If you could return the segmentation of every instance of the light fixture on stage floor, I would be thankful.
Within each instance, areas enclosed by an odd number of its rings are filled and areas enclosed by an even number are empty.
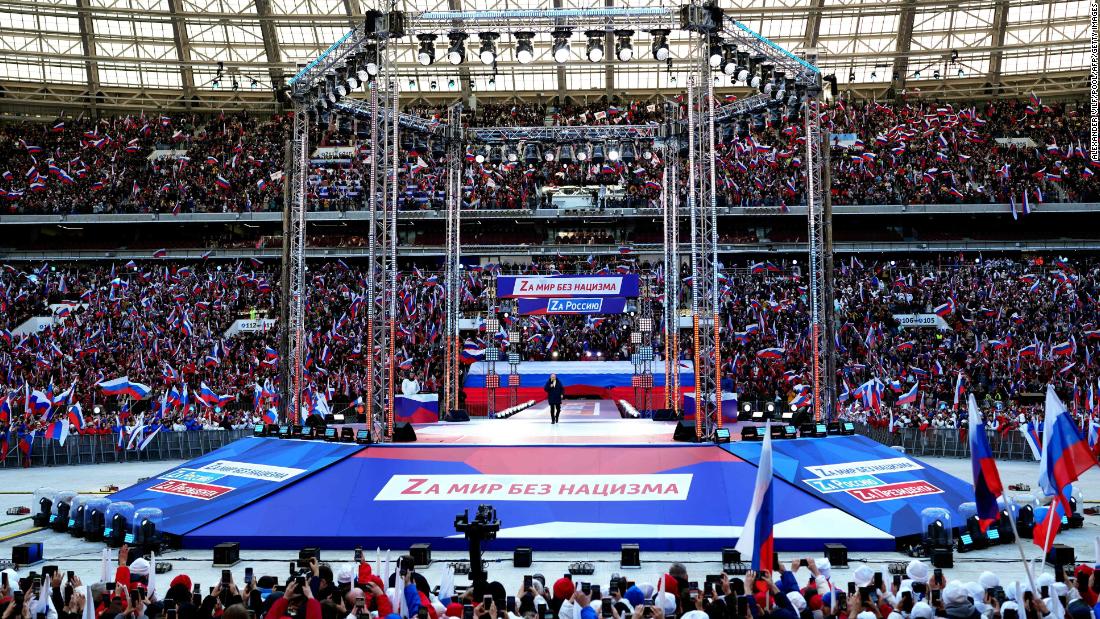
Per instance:
[[[54,530],[60,532],[65,530],[68,525],[68,521],[73,499],[78,495],[73,491],[64,491],[58,492],[52,507],[49,519],[49,526]]]
[[[138,549],[138,554],[144,554],[159,549],[161,538],[159,530],[163,517],[163,511],[159,508],[148,507],[139,509],[134,512],[134,524],[130,535],[125,542]]]
[[[756,410],[751,413],[751,420],[755,422],[761,422],[765,420],[765,412],[760,410]]]
[[[109,547],[116,548],[122,546],[128,536],[130,524],[133,520],[135,509],[132,503],[121,501],[115,501],[107,509],[105,520],[106,523],[103,532],[104,543]]]
[[[453,65],[458,65],[464,62],[466,54],[465,41],[468,37],[467,33],[456,32],[448,33],[449,44],[446,57],[449,63]]]
[[[714,440],[715,444],[729,443],[731,439],[730,430],[724,427],[715,429]]]
[[[343,443],[353,443],[355,440],[355,430],[350,427],[344,427],[340,429],[340,436],[339,440]]]
[[[107,511],[111,503],[110,499],[102,498],[94,498],[85,505],[84,517],[83,536],[86,541],[97,542],[103,540],[103,536]]]
[[[652,37],[651,52],[654,59],[658,61],[664,62],[668,60],[670,55],[668,40],[669,30],[663,29],[655,29],[649,32]]]
[[[38,511],[32,517],[32,523],[37,527],[44,527],[48,526],[54,503],[57,499],[58,491],[52,488],[46,487],[40,487],[34,491],[34,501]]]
[[[326,426],[324,432],[323,439],[327,442],[336,442],[339,440],[339,436],[338,429],[332,426]]]
[[[810,422],[801,424],[800,433],[801,438],[816,438],[825,437],[827,434],[827,424]]]
[[[951,512],[943,508],[935,507],[931,507],[923,509],[920,514],[922,526],[921,548],[924,556],[930,556],[934,567],[952,567],[954,542],[953,533],[953,521]]]
[[[516,47],[515,52],[516,60],[522,64],[528,64],[534,60],[534,53],[533,42],[534,32],[517,32],[513,34],[516,40]]]
[[[957,540],[957,548],[959,552],[967,552],[986,548],[991,544],[987,535],[982,529],[975,501],[961,503],[957,510],[964,523]]]
[[[743,426],[741,432],[742,433],[741,440],[744,441],[762,441],[764,437],[764,428],[761,426]]]
[[[370,431],[367,429],[357,429],[355,436],[355,443],[361,445],[366,445],[371,443]]]

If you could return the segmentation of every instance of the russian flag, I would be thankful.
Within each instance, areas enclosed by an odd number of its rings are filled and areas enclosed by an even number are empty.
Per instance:
[[[264,412],[262,416],[265,424],[271,425],[277,423],[277,416],[276,411],[273,407]]]
[[[936,315],[946,318],[946,317],[951,315],[954,311],[954,305],[953,301],[949,299],[947,302],[937,307],[933,310]]]
[[[75,426],[79,429],[83,429],[85,426],[85,421],[82,413],[82,409],[79,403],[77,403],[69,407],[67,419],[68,418],[69,423]]]
[[[215,180],[215,184],[220,188],[228,190],[232,187],[229,181],[223,177],[219,175],[217,175]]]
[[[1051,512],[1057,512],[1056,506],[1061,506],[1065,513],[1069,512],[1068,495],[1069,487],[1083,473],[1096,464],[1085,438],[1082,437],[1073,419],[1057,396],[1052,385],[1048,385],[1046,395],[1046,406],[1042,450],[1038,483],[1047,496],[1054,496],[1054,502],[1051,507]],[[1043,537],[1032,540],[1047,552],[1054,536],[1053,532],[1045,531]],[[1054,514],[1046,519],[1058,521]]]
[[[756,356],[762,359],[777,360],[782,358],[785,352],[783,348],[774,347],[776,348],[767,348],[757,351]]]
[[[970,394],[968,400],[969,418],[968,433],[972,459],[972,470],[977,512],[983,531],[998,518],[1000,510],[996,499],[1003,494],[1003,487],[986,434],[984,420],[978,408],[974,395]]]
[[[52,406],[51,398],[38,389],[31,392],[29,400],[29,412],[37,415],[41,415],[49,412]]]
[[[897,402],[898,405],[907,404],[912,405],[917,402],[917,396],[919,388],[919,382],[913,385],[911,389],[904,394],[900,396]]]
[[[1054,355],[1067,356],[1073,353],[1075,348],[1071,340],[1053,345],[1051,349],[1051,354]]]
[[[56,440],[63,446],[69,434],[69,425],[67,421],[53,421],[47,427],[44,436],[49,439]]]
[[[752,569],[756,571],[762,570],[770,570],[774,564],[775,556],[773,526],[774,515],[773,504],[773,492],[772,449],[769,423],[765,423],[765,430],[752,502],[740,536],[735,547],[743,556],[752,555]]]

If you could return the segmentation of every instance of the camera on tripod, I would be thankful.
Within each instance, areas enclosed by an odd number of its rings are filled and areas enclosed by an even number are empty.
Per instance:
[[[456,532],[463,533],[468,543],[470,558],[470,571],[469,576],[472,583],[487,582],[487,573],[484,568],[481,546],[482,542],[495,539],[500,527],[500,523],[495,510],[491,505],[481,504],[471,522],[468,509],[456,516],[454,524]]]

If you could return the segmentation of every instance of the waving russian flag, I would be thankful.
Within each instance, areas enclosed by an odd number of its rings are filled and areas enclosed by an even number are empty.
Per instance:
[[[784,348],[773,347],[775,348],[767,348],[757,351],[756,356],[761,359],[776,360],[782,359],[784,354]]]
[[[49,423],[44,434],[45,438],[55,440],[63,446],[69,434],[69,425],[67,421],[56,421]]]
[[[897,405],[907,404],[912,405],[916,404],[919,387],[919,382],[913,384],[911,389],[899,397],[897,401]]]
[[[277,423],[277,414],[275,408],[267,409],[263,414],[263,420],[265,424],[271,425]]]
[[[1070,485],[1084,472],[1096,464],[1086,441],[1081,435],[1075,423],[1056,394],[1052,385],[1048,385],[1046,395],[1046,406],[1042,450],[1038,483],[1047,496],[1054,496],[1054,501],[1046,519],[1053,522],[1045,522],[1042,526],[1045,534],[1032,540],[1046,552],[1053,540],[1056,526],[1059,519],[1056,507],[1062,507],[1065,513],[1069,513],[1068,493]]]
[[[762,569],[770,570],[774,564],[775,556],[773,526],[774,515],[773,506],[773,492],[772,449],[769,423],[765,423],[765,430],[752,502],[741,533],[735,548],[743,555],[752,555],[752,569],[758,571]]]
[[[949,299],[947,302],[941,305],[934,308],[933,312],[937,315],[945,318],[949,316],[953,313],[955,308],[953,300]]]
[[[79,429],[83,429],[85,426],[85,420],[82,413],[82,409],[79,403],[76,403],[69,407],[67,419],[69,423],[75,426]]]
[[[973,481],[977,511],[983,531],[998,518],[1000,510],[996,499],[1003,494],[1003,488],[992,452],[988,442],[984,420],[978,408],[974,395],[970,394],[968,399],[969,421],[969,443],[971,451]]]
[[[40,390],[35,390],[31,392],[29,402],[29,412],[38,415],[42,415],[48,413],[52,406],[52,399]]]

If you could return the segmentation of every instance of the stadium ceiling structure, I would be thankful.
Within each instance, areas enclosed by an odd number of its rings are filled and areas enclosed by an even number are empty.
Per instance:
[[[359,22],[373,5],[361,0],[0,0],[0,112],[10,115],[147,111],[277,110],[281,107],[275,94],[288,78]],[[948,99],[1018,95],[1030,92],[1051,96],[1087,93],[1090,57],[1088,0],[719,0],[728,15],[800,56],[815,49],[823,73],[835,75],[840,89],[882,98],[903,90]],[[651,32],[632,32],[633,53],[627,62],[618,58],[619,36],[606,35],[601,59],[590,60],[585,32],[574,32],[564,64],[553,53],[554,40],[543,33],[524,42],[508,34],[494,41],[498,52],[492,65],[480,62],[480,40],[470,37],[465,62],[453,66],[445,56],[450,43],[444,34],[433,41],[438,58],[425,66],[418,57],[424,41],[411,36],[401,40],[397,66],[404,95],[442,100],[473,94],[479,97],[536,97],[571,96],[580,99],[606,95],[637,99],[684,90],[690,41],[676,31],[667,36],[667,60],[655,59]],[[510,9],[593,8],[592,0],[409,0],[396,2],[396,9],[407,12]],[[603,0],[602,7],[670,6],[667,0]],[[728,78],[719,77],[715,88],[737,95],[740,89]]]

